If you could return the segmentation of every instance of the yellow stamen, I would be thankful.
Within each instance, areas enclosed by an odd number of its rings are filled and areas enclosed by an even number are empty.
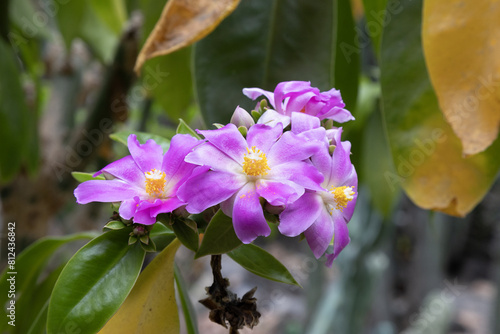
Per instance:
[[[146,192],[151,196],[158,197],[162,195],[163,193],[166,181],[165,178],[166,177],[165,173],[155,169],[153,169],[149,172],[145,172],[146,181],[145,179],[146,185]]]
[[[254,146],[253,145],[251,149],[247,148],[247,154],[245,154],[244,159],[243,166],[243,170],[247,175],[252,176],[259,176],[268,175],[267,170],[270,170],[267,161],[266,155]]]
[[[331,208],[333,212],[333,209],[339,210],[342,212],[343,210],[347,205],[349,201],[353,200],[353,195],[354,197],[355,193],[353,190],[354,187],[343,186],[341,187],[331,187],[331,192],[334,196],[334,200],[336,204],[335,208]]]

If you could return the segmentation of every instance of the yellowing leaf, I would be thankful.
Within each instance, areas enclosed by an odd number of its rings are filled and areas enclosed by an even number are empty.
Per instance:
[[[161,55],[165,55],[193,43],[209,34],[226,17],[236,8],[240,0],[169,0],[166,5],[159,20],[148,38],[137,59],[134,71],[138,72],[146,60]]]
[[[470,212],[484,196],[496,178],[500,165],[500,139],[483,152],[467,157],[463,157],[461,143],[440,111],[436,95],[433,90],[427,74],[422,50],[420,26],[421,22],[422,0],[389,0],[388,6],[397,5],[398,13],[394,14],[384,30],[381,51],[381,75],[382,101],[385,123],[396,171],[387,170],[383,175],[391,189],[396,190],[400,184],[415,204],[425,209],[439,210],[452,215],[463,216]]]
[[[498,135],[500,123],[500,2],[496,0],[473,1],[453,0],[425,0],[424,4],[423,19],[423,44],[426,61],[431,81],[439,99],[439,105],[452,129],[462,142],[464,154],[469,155],[481,152],[491,145]]]
[[[179,322],[174,285],[174,258],[180,243],[176,238],[172,243],[161,252],[146,268],[139,277],[134,287],[125,301],[117,313],[113,316],[99,333],[104,334],[155,333],[179,333]]]

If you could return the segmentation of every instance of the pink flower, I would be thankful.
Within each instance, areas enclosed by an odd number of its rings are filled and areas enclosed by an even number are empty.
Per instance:
[[[92,180],[81,183],[75,190],[74,194],[79,204],[85,204],[91,202],[121,202],[119,213],[124,219],[133,219],[135,223],[150,225],[156,223],[156,216],[161,213],[170,212],[186,204],[177,197],[177,190],[191,175],[196,166],[183,161],[185,157],[200,141],[188,135],[177,134],[172,138],[169,150],[164,155],[161,146],[157,144],[151,139],[141,145],[133,133],[128,138],[128,147],[131,154],[108,165],[98,172],[94,176],[104,173],[110,175],[115,178],[111,180]]]
[[[355,119],[348,110],[344,109],[345,105],[343,102],[339,91],[334,89],[324,92],[320,92],[319,88],[311,87],[310,82],[302,81],[289,81],[279,83],[275,88],[274,93],[258,88],[247,88],[243,89],[243,93],[248,97],[254,100],[260,96],[264,95],[269,101],[274,110],[269,110],[259,119],[259,123],[263,124],[274,125],[276,122],[287,123],[282,126],[287,126],[290,122],[290,117],[292,112],[300,112],[315,116],[321,120],[326,119],[330,119],[342,123]]]

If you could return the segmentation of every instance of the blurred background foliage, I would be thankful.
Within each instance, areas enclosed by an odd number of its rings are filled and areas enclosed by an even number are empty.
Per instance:
[[[317,265],[303,276],[300,303],[270,328],[264,326],[269,317],[263,316],[262,332],[287,333],[500,333],[498,286],[500,279],[500,227],[499,140],[494,141],[485,151],[464,158],[461,143],[441,112],[440,103],[428,76],[422,41],[422,0],[313,1],[303,0],[241,0],[236,10],[203,40],[170,54],[146,60],[138,77],[133,70],[138,53],[160,17],[166,0],[3,0],[0,6],[0,139],[1,217],[4,241],[7,222],[16,221],[17,252],[46,235],[63,235],[103,227],[110,208],[97,204],[77,208],[72,193],[76,183],[71,171],[95,171],[127,153],[124,147],[111,142],[109,135],[121,138],[132,132],[146,132],[168,138],[174,134],[180,117],[195,129],[228,122],[237,104],[251,111],[257,103],[242,96],[243,87],[260,87],[271,91],[279,81],[306,80],[322,90],[340,89],[346,106],[357,120],[344,125],[344,138],[352,142],[352,160],[359,172],[361,197],[350,227],[351,243],[337,259],[332,273]],[[37,282],[42,266],[53,252],[51,247],[26,281],[51,288],[61,268],[52,263],[53,274]],[[197,275],[191,276],[192,298],[199,298],[203,291],[196,290]],[[275,235],[271,239],[289,251],[291,242]],[[279,253],[293,261],[297,253],[290,251]],[[196,264],[187,261],[183,271],[196,270]],[[434,209],[465,218],[457,218],[425,209]],[[280,290],[288,299],[298,292]],[[33,298],[46,301],[48,295],[40,293]],[[498,92],[494,79],[488,88]],[[472,61],[483,61],[477,53]],[[67,260],[70,250],[60,256]],[[2,265],[6,259],[2,247]]]

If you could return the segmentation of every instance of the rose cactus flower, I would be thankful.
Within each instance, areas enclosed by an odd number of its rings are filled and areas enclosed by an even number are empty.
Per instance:
[[[92,180],[81,183],[75,190],[74,194],[79,204],[85,204],[91,202],[120,202],[119,215],[126,219],[132,219],[136,223],[147,225],[155,224],[157,214],[170,212],[186,204],[177,197],[177,190],[192,173],[195,166],[184,161],[185,155],[201,142],[189,135],[178,134],[173,137],[168,151],[164,154],[160,145],[156,144],[152,139],[141,145],[133,133],[128,138],[129,155],[108,165],[94,175],[107,174],[115,178],[108,180]]]
[[[322,257],[333,239],[333,254],[326,254],[327,261],[326,265],[331,266],[334,259],[350,241],[348,233],[347,224],[352,217],[357,197],[357,175],[354,167],[350,161],[350,142],[340,142],[341,127],[335,134],[333,142],[336,146],[331,157],[327,147],[323,145],[323,150],[316,154],[311,158],[314,165],[324,176],[323,191],[314,191],[308,190],[295,202],[287,206],[280,216],[280,224],[278,228],[282,234],[289,236],[296,236],[303,232],[306,239],[316,258]]]
[[[272,125],[279,121],[286,127],[290,122],[290,117],[292,112],[302,112],[317,117],[321,120],[326,119],[330,119],[342,123],[355,119],[348,110],[344,109],[345,105],[342,100],[340,91],[334,89],[324,92],[320,92],[319,88],[311,87],[310,82],[302,81],[289,81],[279,83],[273,93],[259,88],[247,88],[243,89],[243,93],[248,97],[254,100],[263,95],[268,99],[274,110],[269,110],[263,114],[258,123]]]
[[[321,149],[321,145],[313,141],[308,141],[291,132],[284,132],[281,124],[271,127],[260,124],[251,126],[245,139],[233,123],[216,130],[197,131],[206,138],[207,142],[197,147],[186,156],[186,161],[210,169],[189,179],[178,191],[179,198],[188,203],[186,209],[192,213],[198,213],[221,202],[221,208],[225,214],[233,218],[233,224],[237,236],[243,243],[250,243],[258,236],[268,236],[271,231],[264,216],[260,198],[275,206],[287,205],[298,199],[306,189],[321,190],[320,184],[323,180],[322,176],[312,164],[304,161]]]

